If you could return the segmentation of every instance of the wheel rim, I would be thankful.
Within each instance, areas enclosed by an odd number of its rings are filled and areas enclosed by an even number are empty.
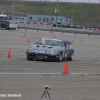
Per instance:
[[[59,61],[62,61],[62,55],[60,53],[59,57]]]
[[[71,58],[72,61],[74,57],[72,53]]]

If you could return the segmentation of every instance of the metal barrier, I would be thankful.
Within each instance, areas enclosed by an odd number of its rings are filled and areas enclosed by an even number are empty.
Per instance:
[[[18,23],[18,30],[20,28],[21,29],[25,29],[26,32],[27,29],[36,30],[37,30],[38,33],[38,30],[45,31],[49,31],[49,33],[52,32],[61,32],[62,34],[65,33],[74,33],[75,35],[78,34],[87,34],[88,36],[91,35],[100,35],[100,30],[96,29],[97,30],[85,29],[71,28],[55,27],[51,26],[53,25],[49,25],[35,24],[30,24],[22,23]]]

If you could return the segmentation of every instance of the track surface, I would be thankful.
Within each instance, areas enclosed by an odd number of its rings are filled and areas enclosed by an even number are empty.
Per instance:
[[[42,95],[44,91],[44,85],[49,85],[51,89],[52,90],[48,90],[50,94],[51,98],[51,100],[100,100],[100,36],[94,36],[80,35],[76,35],[68,33],[63,34],[55,32],[51,33],[47,32],[30,30],[25,31],[23,30],[15,30],[17,31],[9,30],[10,31],[4,30],[0,30],[0,100],[40,100]],[[47,61],[29,61],[25,58],[25,54],[27,47],[35,42],[35,38],[40,38],[42,37],[54,37],[64,39],[66,40],[73,41],[73,45],[75,50],[74,60],[72,61],[68,61],[69,74],[65,75],[62,74],[64,66],[64,65],[66,61],[59,62]],[[7,59],[8,49],[10,47],[12,48],[11,55],[11,59]],[[28,39],[30,39],[30,43],[27,43]],[[13,94],[17,94],[16,98]],[[17,97],[19,93],[21,96]],[[47,96],[47,100],[49,100],[48,95]],[[80,38],[82,38],[82,41],[80,41]],[[9,96],[11,93],[12,97]],[[41,99],[44,100],[44,97]],[[26,36],[23,35],[26,34]],[[20,40],[17,39],[20,38]]]

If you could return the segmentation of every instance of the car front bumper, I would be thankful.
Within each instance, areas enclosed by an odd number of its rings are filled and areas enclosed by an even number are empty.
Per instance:
[[[59,54],[53,53],[42,53],[32,52],[28,52],[27,54],[27,58],[34,59],[57,59],[59,56]]]

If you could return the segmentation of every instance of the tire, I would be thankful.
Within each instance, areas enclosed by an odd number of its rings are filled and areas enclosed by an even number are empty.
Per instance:
[[[27,57],[27,60],[32,61],[34,59]]]
[[[58,58],[57,61],[60,62],[63,60],[62,53],[60,53]]]
[[[67,59],[71,61],[74,59],[74,53],[73,53],[69,56],[71,57]]]

